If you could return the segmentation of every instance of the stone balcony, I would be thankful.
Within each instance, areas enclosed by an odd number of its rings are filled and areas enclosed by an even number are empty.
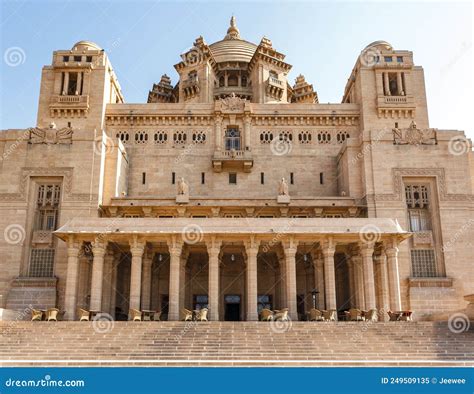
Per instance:
[[[226,150],[222,151],[216,151],[212,159],[213,168],[215,172],[221,172],[223,168],[230,169],[242,170],[245,172],[250,172],[253,165],[253,159],[252,155],[250,151],[238,150]]]
[[[412,95],[404,96],[391,96],[379,95],[377,98],[377,107],[379,116],[383,115],[384,116],[392,115],[394,111],[399,115],[403,116],[412,117],[415,115],[416,106],[414,97]]]
[[[247,86],[248,87],[237,86],[227,87],[223,86],[225,87],[216,87],[214,90],[214,97],[217,98],[223,98],[233,95],[231,94],[235,94],[235,96],[249,100],[251,100],[252,96],[252,88]]]
[[[89,109],[89,95],[55,95],[51,96],[50,103],[50,111],[62,111],[64,110],[69,111],[77,111],[86,113]]]
[[[198,94],[200,90],[199,82],[199,78],[197,77],[193,77],[195,78],[189,78],[180,82],[181,85],[182,83],[182,88],[185,98],[190,98]]]
[[[278,99],[279,99],[283,96],[284,88],[284,83],[280,79],[270,76],[269,76],[266,82],[266,90],[269,95]]]
[[[53,239],[52,235],[52,231],[38,230],[37,230],[33,232],[32,239],[32,243],[35,244],[52,244]]]

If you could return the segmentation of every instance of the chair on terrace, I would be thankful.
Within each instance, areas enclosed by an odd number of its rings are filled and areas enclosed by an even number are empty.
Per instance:
[[[208,312],[208,308],[203,308],[199,310],[196,316],[196,320],[199,321],[208,321],[207,316]]]
[[[370,310],[364,313],[364,317],[365,321],[376,322],[378,321],[377,310],[375,309],[370,309]]]
[[[160,311],[155,311],[153,315],[153,321],[162,321],[160,320],[162,312]]]
[[[58,321],[58,319],[59,309],[55,308],[48,308],[46,312],[46,320],[49,321]]]
[[[315,308],[312,308],[308,313],[308,317],[309,321],[322,321],[323,319],[323,315],[321,311]]]
[[[78,308],[78,315],[79,321],[89,321],[90,319],[90,312],[87,310],[80,308]]]
[[[129,310],[130,320],[133,321],[141,321],[143,320],[142,313],[141,311],[136,309],[130,308]]]
[[[281,310],[275,310],[274,319],[276,321],[280,320],[281,321],[287,321],[289,320],[289,316],[288,315],[289,309],[287,308],[285,308]]]
[[[354,308],[352,308],[347,311],[344,312],[347,320],[350,321],[363,321],[362,312],[360,309]]]
[[[192,321],[193,319],[193,312],[185,308],[184,307],[181,311],[181,320],[184,321]]]
[[[274,312],[269,309],[265,308],[261,310],[260,315],[260,321],[270,321],[274,320]]]
[[[337,319],[337,311],[333,309],[329,310],[322,310],[324,322],[325,321],[336,321]]]
[[[40,310],[32,309],[31,312],[31,321],[41,321],[43,316],[43,312]]]

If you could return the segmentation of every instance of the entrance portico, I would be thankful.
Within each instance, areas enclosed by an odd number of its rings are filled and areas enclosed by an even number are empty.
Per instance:
[[[179,320],[181,308],[209,307],[209,320],[224,320],[226,316],[241,320],[257,320],[259,309],[265,306],[274,309],[288,308],[292,320],[304,318],[304,311],[311,309],[310,292],[316,288],[319,292],[317,305],[320,309],[339,310],[355,307],[362,309],[384,309],[401,310],[398,270],[398,243],[410,236],[396,222],[389,219],[238,218],[234,219],[220,218],[99,218],[85,221],[81,218],[72,220],[56,231],[56,235],[68,243],[68,262],[65,299],[66,318],[74,320],[76,307],[83,306],[115,315],[115,308],[120,301],[124,314],[128,313],[128,308],[147,309],[151,307],[162,310],[167,306],[167,320]],[[90,277],[81,277],[78,267],[85,244],[92,253],[92,268]],[[89,305],[78,304],[78,290],[80,280],[90,283],[90,297],[80,296],[81,300],[89,299]],[[365,230],[369,224],[374,233],[369,235]],[[120,269],[120,264],[128,264],[126,269]],[[227,304],[239,305],[230,308]]]

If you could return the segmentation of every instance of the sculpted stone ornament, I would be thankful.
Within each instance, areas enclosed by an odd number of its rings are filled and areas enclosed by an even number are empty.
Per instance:
[[[400,129],[396,128],[393,129],[394,145],[437,145],[437,138],[436,129],[418,129],[415,121],[412,121],[409,127],[404,129]]]
[[[242,112],[244,109],[246,100],[236,96],[234,92],[230,95],[230,96],[220,100],[221,102],[221,108],[223,111],[236,112]]]
[[[29,128],[29,144],[71,144],[73,132],[72,128],[68,127],[57,129],[56,125],[53,121],[49,126],[49,128]]]
[[[289,191],[288,184],[285,178],[284,177],[280,180],[279,184],[279,188],[277,200],[278,203],[283,203],[288,204],[290,201]]]
[[[181,177],[178,181],[178,193],[176,197],[176,202],[179,203],[188,203],[189,201],[189,188],[183,177]]]

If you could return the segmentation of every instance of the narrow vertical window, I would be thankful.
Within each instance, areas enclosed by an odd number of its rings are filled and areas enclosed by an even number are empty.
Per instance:
[[[265,183],[265,176],[264,172],[261,172],[260,175],[260,181],[262,185]]]
[[[205,174],[203,171],[201,174],[201,184],[205,184]]]
[[[65,72],[62,72],[61,75],[61,84],[60,95],[63,95],[64,89],[65,76]]]
[[[320,180],[320,184],[323,184],[324,182],[324,176],[323,172],[320,172],[319,176]]]
[[[294,184],[294,174],[292,171],[290,174],[290,184]]]
[[[171,179],[172,184],[175,184],[176,178],[175,172],[172,172],[172,179],[171,177],[172,181]]]
[[[144,171],[142,174],[142,184],[146,184],[146,174]]]
[[[229,173],[229,184],[237,184],[237,174],[235,173]]]

